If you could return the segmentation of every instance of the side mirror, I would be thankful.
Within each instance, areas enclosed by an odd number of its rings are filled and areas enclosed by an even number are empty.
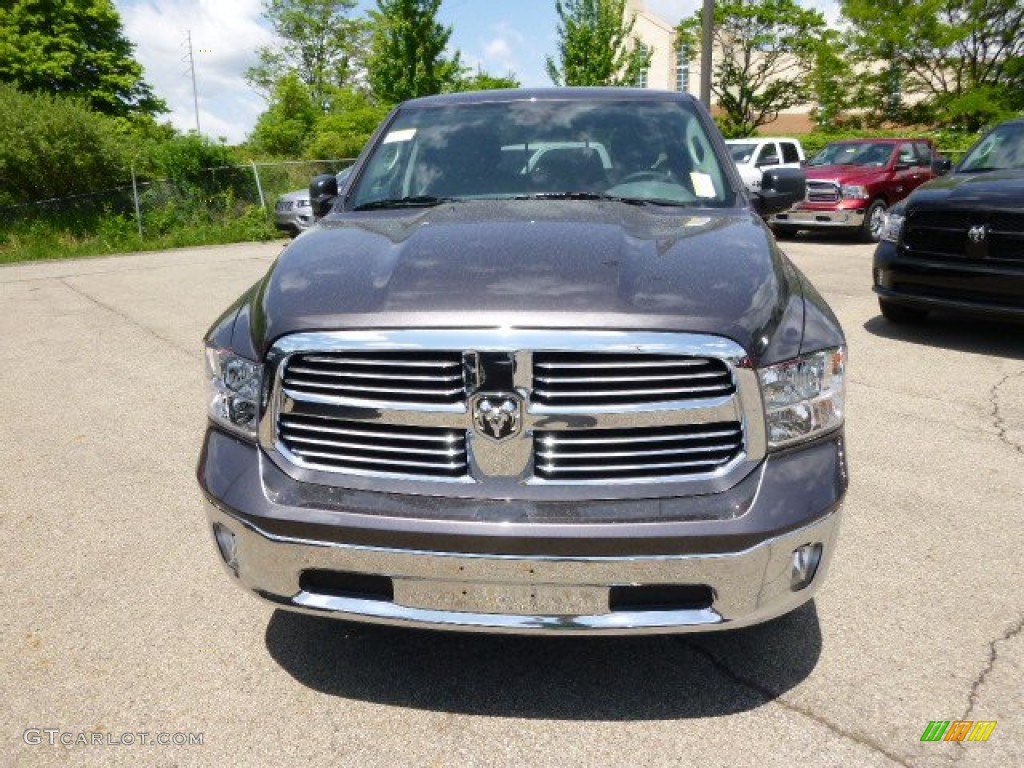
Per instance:
[[[335,174],[323,174],[312,178],[309,188],[310,203],[315,217],[320,218],[329,213],[338,195],[338,188]]]
[[[911,163],[903,161],[899,161],[894,165],[894,170],[898,171],[910,169],[912,167]]]
[[[952,163],[950,159],[946,157],[936,157],[932,163],[932,170],[936,175],[941,176],[949,173],[952,167]]]
[[[774,168],[763,172],[761,190],[753,194],[753,203],[755,211],[764,216],[786,210],[805,198],[806,192],[806,174],[802,169],[792,168]]]

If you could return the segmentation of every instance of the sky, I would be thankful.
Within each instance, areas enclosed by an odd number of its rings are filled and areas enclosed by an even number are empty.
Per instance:
[[[145,78],[172,110],[165,117],[181,130],[195,129],[196,120],[187,55],[187,35],[191,33],[197,88],[201,131],[212,138],[225,137],[230,144],[242,142],[267,104],[244,82],[244,71],[256,61],[256,49],[273,42],[273,34],[262,18],[262,0],[115,0],[127,36],[136,46],[136,56],[145,69]],[[444,0],[439,14],[441,22],[454,28],[449,47],[460,50],[465,63],[499,76],[513,71],[525,87],[540,87],[552,85],[544,70],[545,55],[555,53],[557,19],[554,0]],[[646,0],[647,8],[673,25],[700,6],[702,0]],[[835,1],[802,0],[802,4],[828,12],[835,7]],[[376,5],[372,0],[360,0],[356,14]]]

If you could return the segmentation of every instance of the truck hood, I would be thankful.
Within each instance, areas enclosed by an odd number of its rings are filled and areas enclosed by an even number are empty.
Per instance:
[[[937,178],[918,188],[907,202],[908,206],[930,206],[934,205],[951,206],[961,205],[973,208],[981,207],[994,209],[1007,208],[1019,210],[1021,202],[1024,198],[1024,169],[1016,169],[975,173],[955,173]]]
[[[673,330],[709,333],[733,338],[755,357],[776,345],[775,355],[796,354],[802,337],[803,309],[799,274],[779,252],[763,223],[748,210],[696,211],[680,208],[639,207],[613,202],[537,201],[467,201],[425,209],[333,214],[284,251],[252,295],[245,317],[254,352],[261,357],[277,337],[301,331],[403,327],[516,327]]]
[[[825,165],[825,166],[805,167],[805,173],[808,180],[815,180],[834,181],[841,184],[855,184],[878,176],[886,170],[886,168],[845,165]]]

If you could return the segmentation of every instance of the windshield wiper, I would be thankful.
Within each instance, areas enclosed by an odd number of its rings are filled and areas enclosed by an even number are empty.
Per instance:
[[[588,200],[618,202],[630,205],[642,206],[651,205],[687,207],[692,204],[687,202],[653,198],[644,198],[626,197],[599,193],[580,191],[571,191],[569,192],[537,193],[512,196],[516,200]]]
[[[456,198],[421,195],[399,198],[389,198],[372,201],[356,206],[351,210],[362,211],[384,209],[411,208],[432,207],[443,203],[456,201]]]
[[[585,191],[567,191],[563,192],[544,192],[518,195],[514,195],[511,199],[520,200],[594,200],[628,202],[633,202],[633,200],[605,194]],[[644,202],[639,200],[635,202]]]

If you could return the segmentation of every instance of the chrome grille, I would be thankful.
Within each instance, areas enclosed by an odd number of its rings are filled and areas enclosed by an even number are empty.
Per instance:
[[[465,431],[446,428],[431,428],[362,422],[304,412],[300,409],[294,409],[279,418],[279,436],[282,446],[303,466],[334,472],[393,474],[454,478],[465,476],[468,468]]]
[[[837,202],[840,198],[840,191],[839,186],[833,182],[808,180],[807,185],[806,200],[810,202]]]
[[[274,385],[260,424],[260,443],[275,465],[303,484],[426,496],[545,501],[578,501],[582,482],[596,486],[590,499],[628,499],[711,494],[732,486],[756,466],[766,453],[765,425],[757,375],[739,344],[721,337],[683,333],[476,328],[472,329],[377,329],[292,334],[276,341],[265,360]],[[511,404],[518,420],[514,429],[501,435],[479,409],[484,399]],[[434,512],[446,518],[443,503]]]
[[[665,355],[569,353],[535,353],[532,401],[551,407],[577,406],[582,407],[611,406],[723,397],[735,393],[735,387],[728,366],[719,359]]]
[[[742,450],[742,429],[738,421],[697,425],[683,425],[648,429],[590,430],[578,432],[538,431],[534,437],[537,476],[549,480],[576,481],[652,478],[701,474],[715,471],[732,461]]]
[[[300,354],[289,358],[281,384],[286,392],[329,398],[378,402],[437,404],[451,404],[461,402],[465,397],[461,356],[459,352],[399,353],[379,352],[365,353],[353,351],[333,354]]]

